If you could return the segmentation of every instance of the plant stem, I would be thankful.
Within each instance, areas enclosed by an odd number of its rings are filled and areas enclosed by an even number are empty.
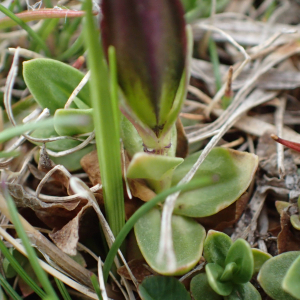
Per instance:
[[[106,65],[102,48],[100,44],[99,33],[94,23],[92,11],[92,4],[91,0],[87,0],[85,3],[87,13],[84,26],[84,34],[86,41],[86,46],[88,50],[88,63],[91,73],[91,86],[92,102],[96,137],[96,141],[98,152],[98,157],[103,188],[103,193],[106,213],[109,224],[114,235],[117,235],[125,223],[125,214],[122,175],[120,151],[120,122],[118,116],[118,105],[116,97],[111,97],[110,85],[107,65]]]

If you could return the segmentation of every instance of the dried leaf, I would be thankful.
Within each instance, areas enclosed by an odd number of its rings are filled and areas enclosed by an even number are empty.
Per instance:
[[[85,210],[91,205],[88,204],[81,208],[80,212],[69,222],[62,228],[60,230],[56,230],[53,232],[49,234],[49,236],[58,247],[64,252],[69,255],[74,256],[77,254],[77,245],[79,238],[79,222],[80,218]]]
[[[139,260],[135,259],[128,262],[128,265],[133,275],[134,275],[138,282],[142,282],[143,281],[145,277],[153,275],[153,272],[150,271],[150,268],[144,260]],[[119,275],[124,277],[129,280],[131,280],[131,278],[126,267],[124,266],[123,266],[119,268],[118,269],[117,271]]]

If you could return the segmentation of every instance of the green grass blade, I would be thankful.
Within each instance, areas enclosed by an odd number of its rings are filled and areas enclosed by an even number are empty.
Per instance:
[[[0,4],[0,11],[10,18],[14,21],[25,30],[32,39],[36,41],[36,43],[40,45],[40,46],[45,52],[47,56],[51,56],[51,55],[50,51],[45,43],[34,30],[23,21],[19,18],[12,12]]]
[[[220,64],[215,41],[211,38],[209,40],[209,51],[211,60],[213,67],[214,74],[215,78],[216,88],[218,90],[220,89],[222,85],[222,81],[220,71]]]
[[[93,286],[97,295],[99,300],[102,300],[101,290],[100,289],[98,279],[95,274],[92,274],[91,279]]]
[[[94,119],[98,157],[103,188],[104,204],[108,222],[115,237],[124,225],[125,221],[124,199],[123,190],[121,162],[120,149],[120,132],[118,118],[116,114],[117,108],[117,104],[111,96],[109,78],[107,66],[105,62],[102,48],[100,44],[99,33],[94,22],[92,12],[92,4],[91,0],[85,2],[87,12],[84,27],[84,36],[86,39],[86,44],[88,51],[88,63],[91,73],[91,81],[92,105],[94,109]]]
[[[0,284],[5,290],[10,297],[15,300],[23,300],[22,297],[19,296],[16,292],[6,280],[0,273]]]
[[[193,180],[189,183],[176,186],[162,192],[149,201],[140,207],[131,217],[126,223],[125,225],[117,236],[106,258],[103,268],[103,276],[105,281],[107,281],[109,272],[113,263],[114,258],[116,255],[118,250],[124,241],[126,237],[131,230],[139,219],[150,210],[159,203],[163,203],[168,196],[176,192],[181,191],[181,192],[191,190],[197,189],[207,185],[211,184],[216,181],[210,177],[204,177],[199,180]]]
[[[64,300],[72,300],[72,299],[69,294],[64,284],[58,279],[54,277],[54,279],[59,290]]]
[[[12,255],[6,247],[3,241],[0,238],[0,249],[3,254],[8,260],[12,266],[18,274],[39,297],[42,298],[46,296],[46,295],[44,292],[36,283],[26,272],[18,262]]]
[[[15,226],[15,229],[18,235],[21,239],[24,246],[28,255],[28,259],[36,275],[44,289],[48,295],[46,296],[50,296],[52,300],[59,300],[48,278],[46,273],[39,264],[35,251],[31,244],[21,223],[19,218],[17,209],[13,200],[9,193],[6,191],[4,191],[12,221]]]

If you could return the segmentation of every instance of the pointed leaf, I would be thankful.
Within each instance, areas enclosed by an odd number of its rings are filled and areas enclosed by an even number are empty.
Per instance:
[[[159,136],[168,117],[169,112],[172,108],[173,104],[184,70],[186,61],[187,45],[183,9],[179,0],[157,0],[153,1],[143,0],[104,0],[102,4],[103,19],[101,24],[103,43],[106,51],[111,44],[115,47],[117,56],[118,80],[130,108],[138,118]]]
[[[259,272],[262,266],[265,262],[271,258],[272,258],[272,255],[263,251],[259,249],[251,248],[254,260],[254,273],[252,274],[255,274]]]
[[[224,268],[225,268],[225,260],[230,247],[231,247],[232,243],[232,241],[230,237],[224,233],[212,230],[208,230],[207,236],[204,243],[204,257],[207,261],[209,263],[215,263],[219,265]]]
[[[160,180],[165,174],[171,170],[174,170],[177,166],[183,162],[183,158],[172,157],[160,155],[155,155],[141,152],[135,154],[132,159],[129,166],[128,165],[127,176],[129,178],[140,178],[147,179]]]
[[[190,192],[182,193],[177,200],[174,212],[177,214],[193,217],[203,217],[212,215],[225,208],[234,202],[245,192],[252,180],[257,168],[258,160],[257,156],[249,153],[221,148],[214,148],[207,157],[198,170],[193,178],[210,175],[214,175],[218,176],[218,181],[213,185]],[[181,180],[194,164],[201,153],[199,152],[190,156],[174,171],[172,185],[176,185]]]
[[[298,257],[292,264],[288,270],[283,280],[282,286],[284,290],[293,296],[298,299],[300,299],[300,288],[299,284],[300,274],[300,254]]]
[[[94,130],[93,117],[92,112],[93,114],[93,109],[57,109],[54,115],[54,126],[55,130],[59,135],[64,136],[72,136],[78,134],[82,134],[91,132]],[[64,117],[65,116],[74,117],[74,122],[73,122],[68,125],[62,125],[56,122],[55,123],[56,118]],[[82,123],[87,124],[84,126],[82,126]],[[78,120],[83,120],[79,123]]]
[[[142,298],[142,300],[192,300],[189,294],[185,288],[183,284],[176,279],[172,277],[155,276],[151,276],[143,280],[142,284],[139,285],[139,294]]]
[[[192,295],[195,300],[223,300],[223,297],[216,293],[210,286],[208,282],[207,277],[205,273],[201,273],[195,276],[194,276],[192,280],[191,281],[190,288]]]
[[[223,273],[224,269],[220,266],[218,264],[212,263],[208,263],[205,268],[209,284],[214,291],[218,294],[223,296],[227,296],[232,292],[233,288],[233,283],[230,281],[226,282],[222,282],[221,283],[220,278]]]
[[[157,209],[153,209],[145,215],[136,223],[134,228],[137,241],[140,249],[145,259],[152,269],[161,274],[168,275],[179,275],[185,273],[195,266],[200,259],[202,254],[203,244],[205,237],[205,231],[203,227],[192,219],[180,216],[172,215],[172,225],[173,241],[176,259],[176,269],[175,274],[169,274],[169,269],[166,261],[162,262],[157,261],[159,242],[161,223],[161,211]]]
[[[261,296],[260,294],[252,284],[248,282],[249,283],[235,285],[231,294],[223,299],[227,300],[261,300]]]
[[[56,109],[63,108],[70,95],[84,77],[84,74],[78,70],[68,65],[55,60],[43,58],[39,58],[23,62],[23,74],[25,82],[31,93],[35,99],[40,105],[43,108],[49,108],[52,115]],[[77,96],[81,101],[90,106],[90,97],[88,85],[85,85],[81,90]],[[73,109],[77,107],[73,102],[72,104]]]
[[[239,284],[245,283],[250,281],[251,280],[254,268],[254,261],[252,252],[249,243],[242,239],[237,239],[230,248],[227,255],[225,262],[226,265],[233,262],[236,263],[237,267],[237,271],[234,272],[232,279],[233,282]]]
[[[293,263],[300,255],[300,251],[289,251],[291,252],[284,253],[270,259],[263,265],[258,275],[257,279],[261,286],[264,290],[272,299],[277,300],[293,300],[297,299],[285,291],[282,286],[283,281],[287,272]]]

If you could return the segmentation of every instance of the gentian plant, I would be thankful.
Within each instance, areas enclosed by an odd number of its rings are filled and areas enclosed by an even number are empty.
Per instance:
[[[138,178],[145,179],[148,185],[155,193],[162,193],[170,187],[174,188],[194,165],[201,152],[195,153],[185,159],[175,156],[177,145],[177,133],[175,123],[185,98],[189,78],[188,65],[191,55],[191,34],[184,20],[184,13],[179,0],[103,0],[101,6],[103,14],[101,29],[103,49],[100,42],[99,33],[92,15],[92,1],[86,1],[87,14],[84,30],[88,52],[88,66],[91,72],[91,78],[88,85],[81,89],[70,106],[65,106],[69,96],[85,75],[66,64],[50,59],[35,59],[25,62],[23,72],[25,81],[30,91],[38,103],[44,108],[48,107],[54,118],[54,124],[49,133],[37,131],[33,134],[59,137],[63,135],[71,136],[90,132],[95,126],[95,134],[103,191],[106,215],[110,226],[118,241],[125,238],[125,235],[118,239],[118,233],[124,229],[134,225],[129,220],[124,228],[125,219],[122,176],[120,156],[120,135],[126,151],[131,160],[126,172],[128,178]],[[146,261],[157,273],[165,275],[177,275],[185,273],[196,265],[201,257],[206,233],[204,228],[195,218],[211,216],[234,203],[245,192],[252,180],[257,167],[257,155],[221,148],[214,148],[194,176],[195,181],[214,176],[218,179],[210,185],[182,193],[177,200],[172,218],[172,236],[176,259],[176,268],[171,273],[166,262],[161,263],[157,261],[161,223],[161,207],[156,201],[151,210],[145,209],[135,217],[134,227],[137,243]],[[54,146],[61,151],[76,146],[80,142],[68,139],[45,144],[49,150]],[[65,165],[70,170],[79,169],[77,163],[84,153],[78,153],[77,158],[64,157],[58,163]],[[76,127],[56,122],[61,116],[73,116]],[[234,274],[236,268],[231,259],[228,264]],[[106,276],[110,267],[106,262],[104,272]],[[241,284],[248,286],[249,276]],[[81,151],[92,151],[84,147]],[[235,280],[231,287],[235,291]],[[72,147],[66,143],[76,143]],[[118,106],[123,114],[120,116]]]

